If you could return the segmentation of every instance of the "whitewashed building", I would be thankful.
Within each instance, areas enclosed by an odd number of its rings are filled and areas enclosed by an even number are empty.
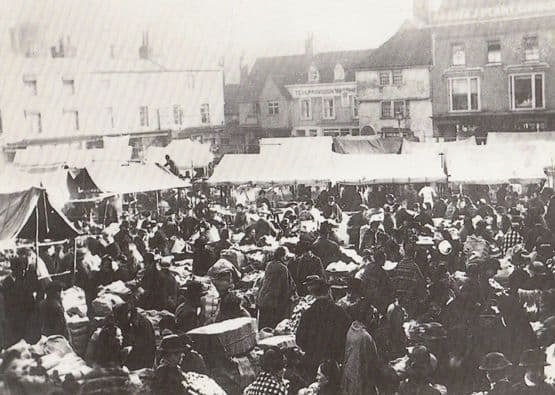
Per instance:
[[[422,141],[427,141],[433,139],[432,116],[432,94],[430,81],[430,69],[432,64],[431,37],[429,30],[404,26],[394,36],[373,52],[366,62],[361,63],[356,73],[357,90],[359,106],[358,113],[361,132],[365,134],[372,133],[384,136],[416,136]]]

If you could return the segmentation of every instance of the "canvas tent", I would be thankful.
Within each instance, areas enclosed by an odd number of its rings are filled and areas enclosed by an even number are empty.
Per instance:
[[[441,159],[437,157],[428,155],[407,155],[386,154],[382,155],[340,155],[334,163],[334,166],[330,169],[332,181],[344,184],[397,184],[431,182],[446,182],[446,176],[442,168]]]
[[[457,183],[470,184],[500,184],[508,182],[520,182],[525,183],[536,182],[546,177],[544,171],[544,167],[539,157],[534,154],[534,150],[521,150],[517,147],[506,145],[496,147],[488,146],[477,146],[473,149],[457,152],[452,152],[447,155],[446,162],[447,169],[449,176],[449,181]]]
[[[78,235],[78,231],[73,227],[63,213],[50,204],[46,190],[38,187],[31,187],[27,189],[13,189],[12,191],[4,190],[0,193],[0,241],[4,242],[16,239],[27,239],[41,242],[46,241],[64,240]]]
[[[131,146],[120,143],[116,143],[111,139],[105,139],[106,145],[104,149],[95,148],[93,149],[79,149],[73,144],[54,144],[39,146],[30,146],[25,149],[16,151],[14,162],[15,165],[22,168],[52,168],[66,165],[70,167],[84,167],[90,163],[101,162],[117,162],[121,163],[131,160],[132,150]]]
[[[175,140],[165,147],[158,147],[152,146],[146,149],[145,160],[150,163],[154,163],[165,164],[165,155],[169,155],[180,170],[196,168],[202,168],[206,167],[214,160],[214,156],[210,149],[210,145],[191,140]]]
[[[433,142],[425,143],[409,141],[405,139],[402,143],[401,153],[404,154],[435,155],[444,154],[446,155],[450,152],[456,152],[471,149],[477,145],[474,136],[468,139],[451,142]]]
[[[107,163],[90,164],[85,168],[80,170],[76,178],[82,187],[85,181],[95,186],[98,192],[120,194],[144,192],[190,187],[190,183],[186,182],[159,165],[149,163],[145,164],[137,163],[120,164],[107,162]],[[89,185],[82,189],[87,189]]]
[[[392,137],[394,138],[370,137],[362,136],[364,137],[336,137],[333,141],[333,151],[342,154],[396,154],[400,153],[402,142],[402,138]]]

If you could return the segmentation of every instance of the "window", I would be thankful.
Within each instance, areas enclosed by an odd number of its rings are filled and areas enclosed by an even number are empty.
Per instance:
[[[296,136],[299,137],[306,137],[306,130],[302,129],[297,129],[296,132]]]
[[[342,107],[346,107],[350,106],[350,96],[349,92],[345,91],[344,90],[341,94],[341,105]]]
[[[387,119],[388,118],[392,118],[392,110],[391,101],[385,101],[381,103],[381,118]]]
[[[457,66],[464,65],[466,64],[465,59],[465,48],[463,44],[462,44],[456,43],[458,44],[453,44],[451,48],[452,52],[452,65]]]
[[[37,80],[35,79],[25,79],[24,82],[25,87],[30,95],[35,96],[37,96],[38,93],[37,88]]]
[[[350,135],[350,129],[340,129],[340,136],[346,136]]]
[[[336,129],[324,129],[323,131],[323,135],[325,136],[338,137],[339,135],[339,131]]]
[[[141,106],[139,110],[140,120],[140,126],[143,127],[148,127],[149,125],[149,111],[148,106]]]
[[[105,116],[104,127],[107,129],[113,129],[114,127],[113,107],[107,107],[104,112]]]
[[[524,55],[525,61],[535,61],[539,60],[539,51],[538,38],[539,37],[535,36],[524,37]]]
[[[393,104],[393,116],[396,118],[400,117],[401,118],[407,118],[407,111],[408,113],[405,103],[405,101],[394,101]]]
[[[360,130],[357,128],[355,128],[351,130],[351,135],[354,136],[360,136]]]
[[[269,115],[278,115],[279,113],[279,102],[275,101],[269,101],[268,104],[268,111]]]
[[[64,122],[68,130],[78,131],[79,129],[79,116],[78,111],[74,110],[63,110],[63,114]]]
[[[487,62],[490,63],[501,63],[501,45],[499,41],[491,41],[487,43]]]
[[[308,120],[312,119],[311,99],[307,98],[309,99],[301,99],[300,102],[301,119],[306,120]]]
[[[315,65],[311,65],[310,69],[309,70],[308,81],[311,82],[319,82],[319,72]]]
[[[204,124],[209,124],[210,122],[210,113],[209,104],[207,103],[203,103],[205,104],[202,104],[200,109],[201,117],[201,123]]]
[[[29,129],[32,134],[35,134],[42,133],[42,124],[41,113],[39,112],[31,112],[25,111],[24,114],[26,120],[28,124]]]
[[[540,109],[545,107],[544,98],[544,79],[543,74],[536,74],[510,75],[510,88],[511,106],[513,110],[524,109]]]
[[[463,78],[454,78],[449,80],[450,98],[450,105],[451,111],[478,111],[480,107],[479,102],[479,81],[478,77],[465,77]]]
[[[318,135],[318,130],[316,129],[310,129],[309,132],[310,137],[317,137]]]
[[[339,81],[343,81],[345,78],[345,72],[341,64],[337,64],[335,67],[334,72],[334,80]]]
[[[356,97],[354,96],[350,96],[351,102],[352,116],[354,119],[358,119],[358,101]]]
[[[394,70],[392,73],[392,77],[393,85],[399,86],[403,84],[403,75],[402,70]]]
[[[335,113],[334,98],[332,97],[330,98],[324,98],[322,99],[323,103],[322,108],[323,106],[323,118],[326,119],[334,119],[335,117]]]
[[[386,86],[390,85],[390,73],[388,72],[380,72],[379,75],[380,86]]]
[[[183,123],[183,110],[181,106],[182,105],[175,105],[174,104],[173,109],[174,125],[182,125]]]
[[[63,79],[62,81],[64,94],[69,95],[71,95],[70,96],[75,94],[75,83],[73,79]]]

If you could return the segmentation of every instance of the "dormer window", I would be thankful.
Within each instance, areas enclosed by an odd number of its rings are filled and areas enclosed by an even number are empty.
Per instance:
[[[313,63],[310,68],[309,70],[308,77],[309,82],[319,82],[319,72]]]
[[[341,81],[345,80],[345,73],[344,69],[341,64],[336,64],[335,68],[334,69],[334,80],[337,81]]]

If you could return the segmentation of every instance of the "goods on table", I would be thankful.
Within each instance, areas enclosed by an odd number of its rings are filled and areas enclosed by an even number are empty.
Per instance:
[[[246,264],[246,258],[244,253],[236,249],[232,248],[228,249],[220,252],[220,258],[226,259],[234,265],[237,269],[242,270]]]
[[[338,262],[333,262],[329,264],[326,268],[326,271],[330,272],[343,273],[351,273],[356,271],[360,268],[359,267],[358,265],[352,262],[348,263],[348,264],[342,261],[336,261]]]
[[[256,344],[257,325],[256,320],[252,318],[243,317],[241,318],[231,319],[201,327],[192,330],[187,333],[195,342],[200,353],[206,355],[217,353],[221,353],[228,357],[244,354],[251,350]]]
[[[98,294],[99,295],[109,294],[116,295],[124,299],[130,296],[132,292],[125,284],[123,281],[116,281],[104,286],[100,287]]]
[[[126,388],[129,382],[129,373],[126,368],[96,368],[90,370],[80,381],[80,394],[114,393],[119,394],[128,393],[127,388]]]

